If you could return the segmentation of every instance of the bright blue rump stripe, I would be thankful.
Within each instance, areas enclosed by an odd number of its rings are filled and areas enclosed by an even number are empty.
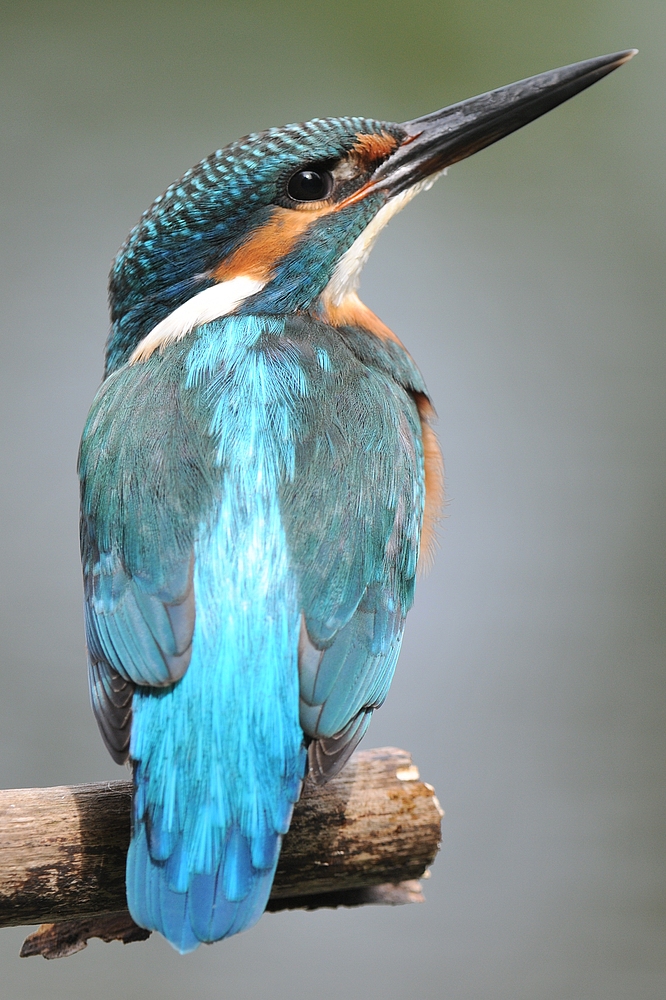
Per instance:
[[[225,471],[223,495],[195,543],[194,581],[196,620],[190,666],[182,680],[162,691],[139,686],[134,697],[131,755],[135,763],[136,788],[133,837],[128,860],[127,885],[129,908],[138,924],[159,930],[180,952],[240,931],[255,922],[263,911],[270,892],[282,835],[287,831],[305,768],[305,752],[298,717],[298,679],[297,654],[300,617],[296,582],[290,565],[277,496],[277,483],[289,454],[289,387],[266,377],[264,356],[229,337],[196,344],[191,372],[192,382],[207,381],[212,415],[210,429],[218,443],[219,462]],[[241,332],[247,337],[257,331],[244,321]]]

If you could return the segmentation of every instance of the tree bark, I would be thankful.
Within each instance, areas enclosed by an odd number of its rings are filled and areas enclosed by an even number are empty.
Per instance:
[[[306,782],[283,846],[268,909],[406,902],[421,898],[418,883],[437,853],[442,813],[432,788],[421,781],[408,753],[393,747],[357,752],[340,774],[323,787]],[[49,922],[26,941],[22,954],[63,955],[80,949],[90,936],[133,941],[148,935],[133,924],[126,911],[125,862],[130,834],[131,781],[78,786],[0,791],[0,926]]]

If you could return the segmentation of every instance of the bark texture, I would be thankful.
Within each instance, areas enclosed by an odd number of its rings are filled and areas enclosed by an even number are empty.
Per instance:
[[[421,899],[418,883],[438,851],[442,813],[432,787],[421,781],[408,753],[391,747],[357,752],[340,774],[324,787],[307,781],[284,843],[268,909],[409,902]],[[120,781],[80,786],[0,791],[0,926],[48,922],[25,942],[22,953],[58,957],[80,949],[92,935],[108,940],[139,940],[148,935],[133,924],[125,908],[125,862],[130,833],[131,782]]]

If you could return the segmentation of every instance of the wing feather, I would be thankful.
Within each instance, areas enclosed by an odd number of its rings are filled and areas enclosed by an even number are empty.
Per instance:
[[[316,784],[323,784],[339,772],[345,765],[365,734],[372,716],[372,709],[358,713],[336,736],[330,738],[322,737],[311,742],[308,748],[308,771]]]
[[[340,770],[367,729],[372,712],[386,697],[400,649],[406,614],[412,602],[424,501],[423,449],[418,411],[412,395],[389,370],[382,370],[376,359],[356,356],[339,333],[311,327],[307,334],[319,337],[316,353],[326,352],[326,375],[311,380],[319,389],[309,407],[308,421],[297,447],[294,478],[283,489],[283,509],[288,540],[299,573],[303,614],[299,647],[300,721],[309,744],[310,772],[315,780],[324,781]]]
[[[207,428],[197,425],[197,415],[183,395],[184,373],[182,356],[176,351],[168,361],[160,358],[139,367],[126,366],[107,379],[96,398],[84,432],[79,461],[81,481],[81,544],[84,580],[84,611],[89,660],[89,677],[93,709],[107,746],[116,760],[127,756],[131,711],[131,697],[136,685],[166,687],[184,676],[190,662],[195,622],[194,568],[193,549],[196,529],[216,487]]]
[[[101,662],[89,660],[89,678],[91,701],[96,719],[104,742],[114,760],[120,764],[128,760],[134,684],[119,674],[109,665]]]

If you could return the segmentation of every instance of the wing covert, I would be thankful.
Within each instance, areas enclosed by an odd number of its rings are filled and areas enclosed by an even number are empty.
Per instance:
[[[299,574],[302,614],[299,660],[301,726],[310,742],[309,752],[310,770],[314,780],[324,781],[340,770],[366,731],[373,710],[384,702],[393,675],[401,643],[406,614],[412,603],[424,502],[423,450],[418,412],[411,394],[387,373],[355,356],[337,331],[319,330],[315,357],[325,353],[325,377],[312,375],[309,383],[316,387],[296,450],[294,477],[283,487],[282,508],[289,544]]]
[[[160,358],[139,368],[127,366],[106,379],[94,403],[83,435],[79,463],[81,482],[81,547],[84,582],[84,612],[92,706],[103,737],[114,759],[122,761],[128,754],[132,696],[136,684],[163,688],[183,677],[191,658],[195,619],[193,543],[197,526],[215,488],[209,471],[214,467],[204,449],[209,438],[197,424],[197,417],[182,394],[183,374],[182,358],[177,352],[168,361]]]

